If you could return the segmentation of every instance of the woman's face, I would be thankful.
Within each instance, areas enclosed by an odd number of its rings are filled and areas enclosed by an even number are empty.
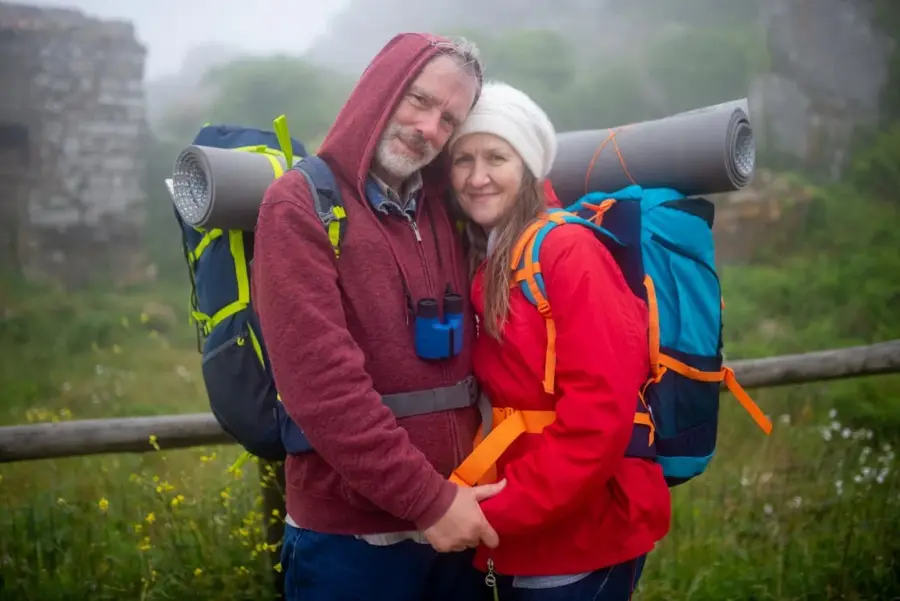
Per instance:
[[[522,183],[525,166],[520,156],[504,139],[488,133],[474,133],[463,136],[454,144],[451,154],[451,183],[463,211],[476,223],[488,231],[500,222],[515,204]]]

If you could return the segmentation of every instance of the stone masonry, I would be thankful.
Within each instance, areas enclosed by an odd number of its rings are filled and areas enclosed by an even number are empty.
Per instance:
[[[145,214],[143,143],[146,131],[143,83],[145,48],[137,41],[131,23],[98,21],[70,9],[50,9],[0,2],[0,269],[19,271],[29,279],[57,281],[67,287],[77,287],[97,278],[131,279],[143,266],[141,243]]]

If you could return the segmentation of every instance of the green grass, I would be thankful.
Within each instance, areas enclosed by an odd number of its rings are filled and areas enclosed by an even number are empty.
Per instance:
[[[900,377],[888,376],[750,392],[776,423],[771,437],[764,436],[729,393],[722,396],[722,423],[717,456],[706,475],[675,490],[672,531],[649,560],[638,596],[639,600],[891,599],[900,596],[900,490],[895,449],[900,438]],[[5,600],[106,599],[267,599],[272,595],[273,568],[265,551],[265,524],[281,524],[281,515],[264,515],[257,465],[251,461],[234,469],[238,447],[223,447],[26,462],[0,466],[0,598]],[[70,419],[208,411],[184,286],[108,293],[96,290],[75,294],[4,286],[0,302],[0,425]],[[822,349],[900,337],[900,320],[894,308],[896,255],[881,250],[895,247],[897,207],[875,203],[856,206],[870,212],[867,219],[850,224],[853,235],[827,234],[849,218],[831,210],[842,197],[826,194],[817,199],[815,218],[792,255],[723,270],[729,359]]]

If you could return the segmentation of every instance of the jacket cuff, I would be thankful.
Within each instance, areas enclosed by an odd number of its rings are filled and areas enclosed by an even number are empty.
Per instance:
[[[438,476],[439,484],[437,491],[429,485],[414,505],[414,513],[410,516],[419,531],[423,531],[435,524],[448,510],[455,498],[459,487],[455,484]]]

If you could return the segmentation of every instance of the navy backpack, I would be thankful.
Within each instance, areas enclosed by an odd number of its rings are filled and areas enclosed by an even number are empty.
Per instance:
[[[182,231],[183,247],[190,277],[191,297],[191,316],[197,327],[199,348],[202,355],[202,372],[211,410],[222,429],[250,453],[264,459],[274,461],[283,460],[288,452],[296,453],[309,451],[310,447],[300,429],[289,417],[279,399],[257,316],[251,303],[250,269],[253,258],[254,231],[193,228],[175,210],[175,217]],[[305,173],[313,191],[319,215],[337,254],[345,227],[344,214],[338,189],[330,169],[317,157],[308,155],[302,143],[289,137],[286,131],[278,128],[285,122],[276,120],[276,132],[247,127],[224,125],[205,125],[192,141],[197,145],[279,155]],[[279,162],[274,161],[275,177],[282,176]]]

